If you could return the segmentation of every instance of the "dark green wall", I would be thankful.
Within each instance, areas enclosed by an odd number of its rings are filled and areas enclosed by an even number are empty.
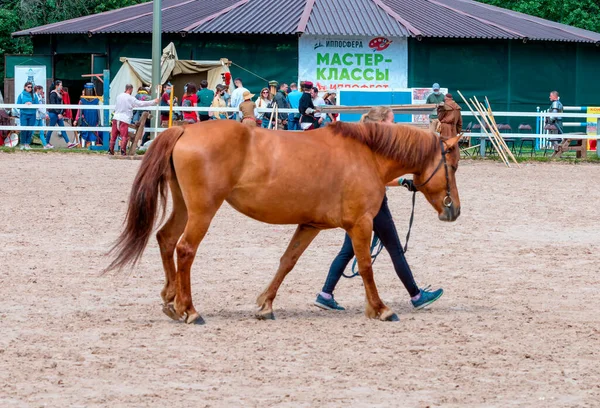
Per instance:
[[[5,78],[14,78],[14,70],[15,66],[26,65],[42,65],[46,66],[46,72],[48,76],[52,75],[52,57],[49,55],[39,55],[37,56],[21,55],[5,56]]]
[[[586,44],[529,41],[529,42],[501,40],[425,39],[419,42],[411,39],[409,43],[409,87],[429,87],[435,82],[439,82],[442,87],[448,87],[458,102],[463,102],[455,90],[459,90],[468,98],[475,95],[481,101],[487,95],[494,111],[508,110],[512,111],[535,112],[538,105],[542,109],[549,108],[549,91],[558,90],[565,106],[600,106],[600,82],[597,77],[600,66],[600,47]],[[532,122],[524,119],[510,121],[514,128],[515,122]]]
[[[188,36],[184,40],[190,39],[191,49],[193,59],[217,59],[221,57],[226,57],[241,66],[268,81],[275,80],[281,83],[298,82],[298,40],[296,36],[198,36],[196,41],[192,36]],[[243,70],[233,64],[230,68],[233,78],[238,76],[242,78],[246,87],[253,92],[257,92],[263,87],[268,86],[265,81]]]
[[[255,92],[267,85],[266,81],[273,80],[290,83],[297,81],[298,69],[298,44],[296,36],[219,35],[163,35],[163,48],[170,42],[174,43],[180,59],[211,60],[226,58],[266,80],[260,79],[233,64],[230,68],[233,77],[241,76],[246,87]],[[55,52],[56,78],[69,78],[74,80],[90,70],[89,54],[94,53],[102,54],[107,53],[111,74],[114,77],[121,66],[120,57],[151,58],[151,35],[94,35],[90,37],[85,35],[43,36],[34,37],[34,54],[49,54]]]
[[[449,39],[425,39],[421,41],[409,39],[409,87],[429,87],[436,81],[454,93],[459,89],[468,97],[475,95],[479,98],[488,97],[495,112],[504,110],[534,112],[538,105],[544,110],[549,104],[548,95],[551,90],[558,90],[565,105],[600,106],[600,81],[597,73],[600,66],[600,47],[584,44],[528,41]],[[266,79],[289,83],[298,80],[298,42],[296,36],[216,35],[163,35],[163,45],[174,42],[180,59],[213,60],[225,57]],[[95,36],[80,35],[76,36],[34,37],[35,54],[47,54],[56,50],[55,64],[57,77],[76,77],[88,69],[89,53],[108,53],[111,75],[115,75],[121,65],[119,61],[120,56],[151,58],[151,37],[147,35],[129,35]],[[232,77],[241,76],[247,88],[254,92],[266,85],[264,81],[232,64]]]

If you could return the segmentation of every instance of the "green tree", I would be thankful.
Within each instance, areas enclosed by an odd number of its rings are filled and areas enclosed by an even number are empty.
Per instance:
[[[564,0],[560,1],[552,0],[478,0],[484,3],[505,8],[568,25],[596,32],[600,32],[600,3],[596,0]]]
[[[96,0],[90,2],[95,4],[93,10],[93,14],[112,10],[133,5],[143,3],[150,0]]]
[[[14,4],[4,4],[0,9],[0,55],[3,56],[7,54],[30,54],[33,49],[31,42],[28,38],[12,38],[11,33],[19,30],[21,26],[21,21],[18,14],[14,10],[13,8],[16,2],[11,2]],[[4,80],[4,73],[5,69],[4,64],[4,58],[0,62],[0,84],[3,88]]]

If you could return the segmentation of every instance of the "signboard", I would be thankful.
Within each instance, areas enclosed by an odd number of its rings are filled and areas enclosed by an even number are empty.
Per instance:
[[[587,120],[587,135],[597,135],[597,119],[595,118],[588,117]],[[600,107],[587,107],[587,113],[590,114],[600,114]]]
[[[433,92],[432,88],[412,88],[412,104],[425,104],[428,97]],[[425,124],[429,124],[429,114],[425,115],[421,114],[422,115],[413,115],[413,122],[418,123]],[[449,89],[445,88],[441,88],[440,91],[443,94],[447,94]]]
[[[46,66],[14,66],[14,93],[15,91],[14,100],[16,104],[18,96],[22,93],[24,86],[25,82],[32,82],[33,86],[40,85],[46,88]]]
[[[299,39],[299,81],[311,81],[322,91],[340,89],[369,89],[406,88],[408,72],[408,47],[406,38],[392,37],[332,37],[304,35]]]
[[[588,136],[598,135],[597,126],[599,121],[595,118],[587,118],[587,132],[586,132]],[[597,141],[592,139],[588,139],[588,150],[597,150]],[[600,107],[587,107],[587,114],[600,114]]]
[[[339,90],[337,100],[339,105],[348,106],[360,106],[364,105],[377,106],[386,106],[404,104],[411,104],[412,90],[399,88],[397,89],[343,89]],[[338,120],[349,122],[359,122],[362,114],[356,113],[341,113]],[[413,114],[395,114],[395,122],[399,123],[404,122],[411,122]]]

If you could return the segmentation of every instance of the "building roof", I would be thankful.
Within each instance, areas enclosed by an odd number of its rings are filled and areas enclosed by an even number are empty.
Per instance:
[[[204,0],[162,0],[162,25],[164,33],[268,34],[301,35],[380,36],[378,35],[421,38],[472,38],[533,40],[600,43],[600,34],[469,0],[220,0],[216,2]],[[64,34],[87,34],[152,33],[152,1],[129,7],[15,32],[13,36]]]

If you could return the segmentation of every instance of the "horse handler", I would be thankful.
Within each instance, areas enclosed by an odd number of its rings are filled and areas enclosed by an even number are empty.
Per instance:
[[[112,129],[108,153],[110,155],[114,155],[114,147],[118,136],[120,135],[122,139],[120,145],[122,157],[126,155],[127,145],[129,139],[128,124],[130,124],[132,120],[134,107],[141,107],[157,105],[159,101],[159,98],[147,101],[141,101],[132,96],[133,85],[127,84],[125,88],[125,92],[121,94],[117,97],[115,110],[112,122]]]
[[[453,99],[453,95],[449,93],[445,95],[444,102],[439,105],[437,109],[439,122],[440,122],[440,135],[445,139],[451,138],[456,136],[462,132],[462,123],[461,108]]]
[[[429,291],[418,287],[414,280],[413,274],[405,258],[404,253],[387,201],[387,195],[384,196],[381,208],[373,220],[373,229],[390,256],[397,275],[403,283],[411,298],[412,305],[416,309],[421,309],[433,303],[443,295],[443,289],[438,289],[434,291]],[[334,300],[333,292],[345,269],[354,256],[354,251],[350,237],[346,233],[342,248],[330,266],[329,272],[322,290],[317,296],[314,305],[325,310],[346,310]],[[390,108],[378,107],[373,109],[361,119],[361,122],[374,122],[393,123],[394,115]],[[400,177],[388,183],[387,187],[403,186],[413,192],[417,191],[412,181]]]

